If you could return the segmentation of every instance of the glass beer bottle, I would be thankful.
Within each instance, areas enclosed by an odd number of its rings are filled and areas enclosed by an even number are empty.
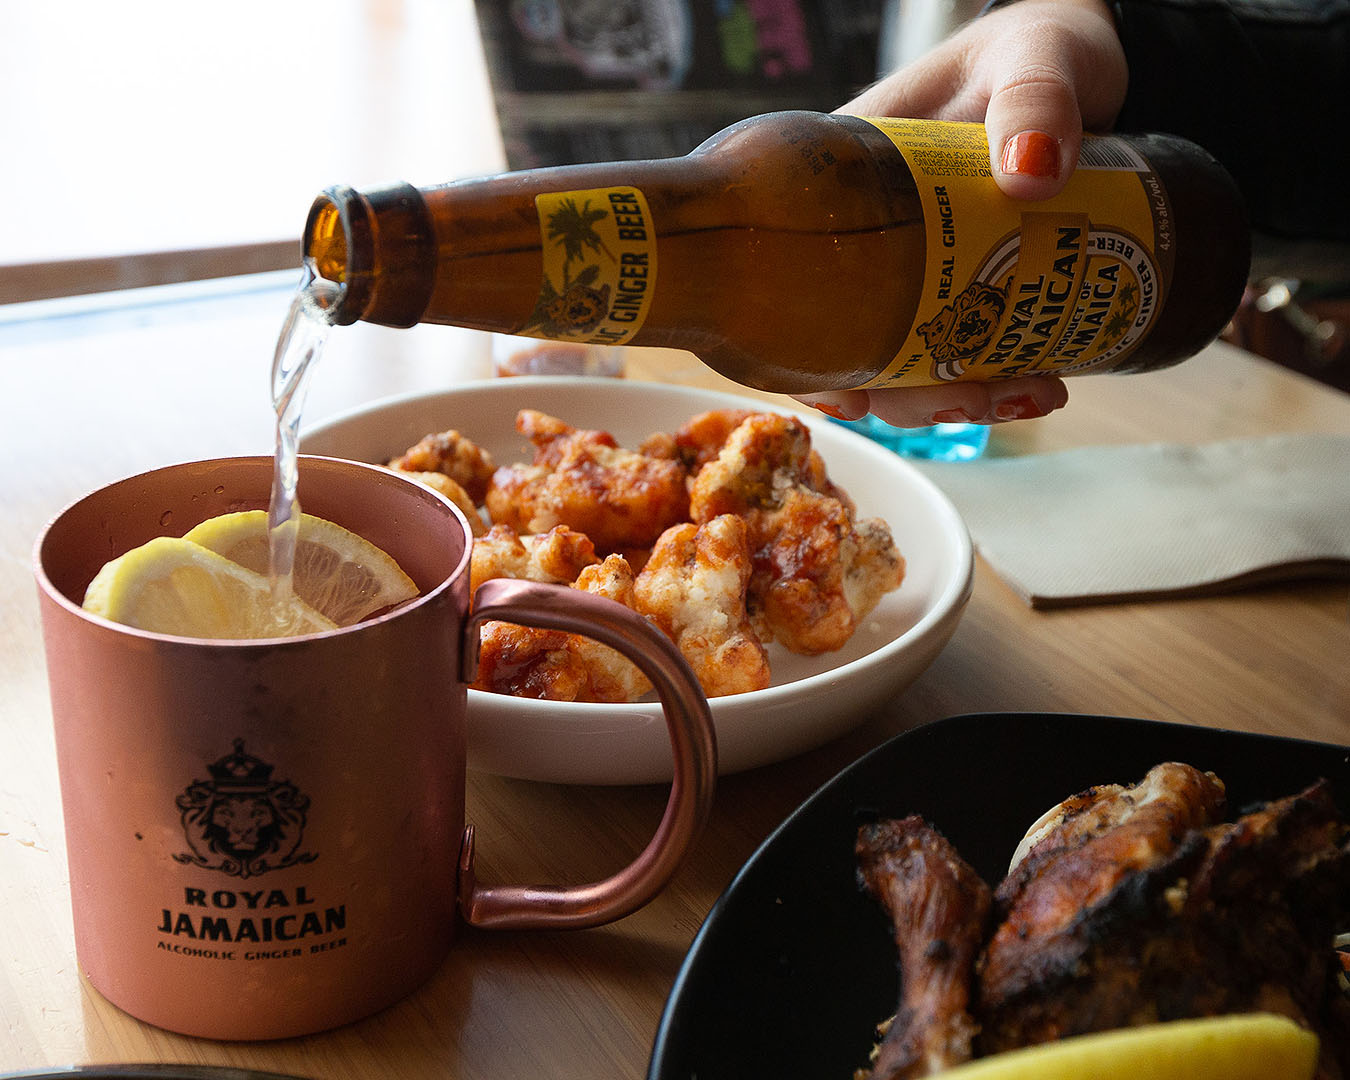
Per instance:
[[[1014,202],[994,185],[983,125],[787,112],[754,117],[720,132],[685,157],[535,169],[419,189],[401,184],[369,190],[331,188],[314,201],[302,240],[309,272],[341,286],[332,321],[407,326],[429,321],[539,338],[685,349],[725,376],[758,389],[791,393],[1002,378],[1017,374],[1149,370],[1179,362],[1214,340],[1238,306],[1249,267],[1249,237],[1242,201],[1231,179],[1206,152],[1166,135],[1085,138],[1079,167],[1060,196],[1040,203]]]

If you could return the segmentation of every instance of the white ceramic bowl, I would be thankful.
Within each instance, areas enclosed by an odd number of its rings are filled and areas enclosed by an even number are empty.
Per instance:
[[[947,498],[913,467],[889,451],[786,400],[767,409],[797,415],[807,423],[832,479],[855,498],[860,516],[886,519],[908,567],[902,587],[885,597],[843,650],[817,657],[796,656],[770,645],[773,684],[765,690],[710,700],[718,738],[719,772],[727,774],[784,759],[843,734],[909,685],[934,659],[953,634],[972,589],[973,555],[967,528]],[[610,431],[622,445],[633,446],[652,431],[673,430],[698,412],[746,405],[746,398],[712,391],[618,379],[524,377],[474,383],[442,392],[420,394],[380,401],[318,424],[302,437],[302,452],[382,463],[431,432],[455,428],[490,451],[499,465],[529,459],[532,447],[513,429],[516,411],[529,406],[578,426]],[[631,784],[669,781],[671,774],[669,744],[660,705],[647,703],[600,705],[523,699],[469,691],[468,747],[470,767],[515,778],[565,783]]]

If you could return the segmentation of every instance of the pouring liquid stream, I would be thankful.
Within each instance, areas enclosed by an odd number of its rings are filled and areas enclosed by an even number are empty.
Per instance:
[[[276,415],[275,464],[268,511],[269,581],[274,606],[279,611],[292,592],[292,578],[301,511],[297,495],[300,421],[311,375],[318,363],[332,323],[330,313],[341,294],[342,286],[319,277],[307,262],[300,287],[293,298],[278,339],[271,372],[271,394]]]

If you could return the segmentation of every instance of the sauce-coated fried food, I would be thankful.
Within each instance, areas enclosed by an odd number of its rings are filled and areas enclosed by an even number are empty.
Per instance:
[[[651,689],[651,684],[637,667],[616,651],[591,639],[563,631],[526,627],[491,620],[482,627],[478,672],[473,688],[525,697],[587,702],[635,702]],[[634,577],[624,558],[612,555],[602,562],[585,567],[573,586],[633,607]]]
[[[561,523],[589,536],[599,552],[608,553],[624,549],[649,547],[668,526],[687,520],[688,504],[685,470],[679,461],[646,455],[619,447],[608,433],[573,428],[562,421],[534,410],[522,410],[517,417],[517,429],[532,440],[536,448],[533,463],[507,466],[495,470],[485,501],[493,522],[508,524],[522,534],[543,532]]]
[[[708,411],[694,416],[673,433],[656,433],[642,444],[644,452],[662,454],[679,458],[691,474],[696,474],[702,466],[715,459],[730,435],[743,422],[755,413],[749,409],[722,409]],[[668,451],[665,443],[660,440],[669,440]]]
[[[900,585],[905,567],[884,521],[857,519],[853,501],[832,482],[806,428],[798,419],[746,409],[711,410],[692,417],[675,431],[651,433],[636,450],[625,449],[609,432],[577,428],[540,410],[519,410],[515,427],[533,446],[532,460],[494,469],[490,455],[455,430],[428,435],[389,465],[433,487],[460,506],[474,528],[470,589],[495,576],[571,585],[609,596],[647,616],[675,641],[710,697],[765,689],[771,678],[768,642],[807,656],[840,648],[883,595]],[[615,651],[575,635],[490,623],[484,627],[477,689],[560,700],[635,701],[651,690],[646,677]]]
[[[746,592],[752,568],[745,521],[734,515],[722,515],[699,527],[690,522],[671,527],[661,536],[636,581],[636,609],[650,618],[672,639],[689,662],[708,696],[725,696],[764,688],[770,684],[769,660],[746,614]]]
[[[715,459],[700,469],[691,487],[690,512],[694,522],[705,522],[723,514],[736,514],[746,520],[754,567],[749,589],[749,613],[762,640],[776,640],[793,652],[809,655],[836,650],[846,643],[862,620],[886,593],[900,586],[905,566],[885,523],[875,519],[855,522],[850,502],[836,496],[811,449],[809,433],[800,420],[772,414],[752,414],[733,430]]]
[[[598,562],[593,545],[586,535],[561,525],[543,534],[520,536],[509,525],[494,525],[480,537],[476,538],[471,553],[471,589],[475,590],[484,581],[495,578],[510,578],[553,583],[572,584],[586,567]]]
[[[734,431],[751,417],[767,415],[746,409],[723,409],[709,411],[693,417],[670,436],[669,454],[682,460],[690,470],[691,480],[706,465],[716,460]],[[825,459],[810,445],[809,434],[803,427],[801,432],[806,435],[805,446],[791,448],[792,457],[802,456],[789,466],[803,484],[812,490],[833,496],[842,502],[852,517],[857,509],[848,494],[829,480]],[[663,448],[658,435],[653,435],[643,445],[655,453]]]
[[[700,469],[694,479],[690,508],[691,518],[696,521],[706,521],[725,513],[744,515],[774,508],[787,490],[801,486],[820,493],[811,484],[810,458],[811,448],[809,431],[798,419],[760,412],[749,416],[729,432],[715,456]]]
[[[495,467],[493,460],[488,452],[455,430],[448,430],[440,433],[429,434],[399,456],[388,462],[388,467],[401,471],[417,473],[424,472],[441,473],[453,479],[467,494],[473,504],[482,505]]]
[[[391,466],[393,470],[434,490],[455,504],[464,514],[469,524],[474,537],[481,537],[487,528],[479,512],[472,499],[461,485],[451,477],[441,472],[417,471]]]
[[[851,522],[838,500],[795,489],[785,494],[779,508],[749,516],[759,545],[755,553],[755,572],[751,580],[752,615],[765,638],[770,635],[795,654],[814,655],[842,648],[883,596],[900,585],[905,568],[887,527],[880,521]]]

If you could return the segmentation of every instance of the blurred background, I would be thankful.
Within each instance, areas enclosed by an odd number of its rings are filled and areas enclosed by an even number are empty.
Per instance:
[[[428,183],[499,164],[501,151],[472,0],[337,0],[323,5],[242,0],[221,5],[165,0],[46,0],[0,5],[0,155],[0,202],[5,208],[0,234],[0,302],[300,265],[298,236],[313,195],[333,182],[361,183],[398,177]]]
[[[0,323],[27,315],[5,305],[171,283],[299,269],[298,236],[314,194],[333,183],[360,185],[399,179],[419,185],[530,165],[682,154],[734,120],[778,108],[834,109],[878,75],[911,59],[979,10],[976,0],[332,0],[322,5],[242,0],[223,5],[166,0],[49,0],[33,3],[0,3],[0,311]],[[1350,299],[1344,286],[1275,279],[1255,283],[1228,339],[1334,385],[1350,389]]]
[[[333,0],[322,5],[243,0],[221,5],[165,0],[48,0],[0,5],[0,154],[0,204],[0,303],[299,266],[298,237],[313,195],[332,183],[368,184],[397,178],[420,185],[532,164],[683,153],[729,122],[776,107],[832,108],[875,75],[883,0],[478,0]]]

